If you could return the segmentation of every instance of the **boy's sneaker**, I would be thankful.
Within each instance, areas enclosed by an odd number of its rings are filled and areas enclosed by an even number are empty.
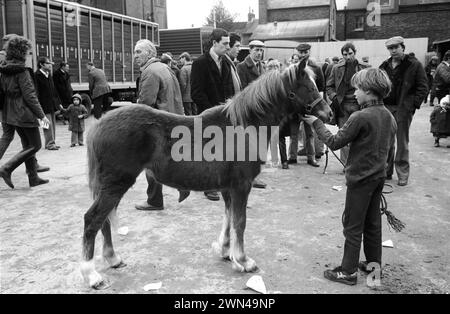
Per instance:
[[[352,274],[348,274],[347,272],[343,271],[341,266],[338,267],[332,270],[326,270],[324,273],[324,277],[329,280],[349,285],[356,285],[357,283],[357,272],[356,272]]]

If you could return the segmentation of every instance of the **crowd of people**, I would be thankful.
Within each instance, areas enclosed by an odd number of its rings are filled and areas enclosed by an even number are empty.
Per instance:
[[[321,66],[311,59],[311,45],[304,43],[299,45],[287,64],[271,59],[264,61],[265,44],[257,39],[249,43],[249,54],[242,62],[236,61],[241,45],[241,37],[221,29],[214,29],[210,37],[210,48],[195,61],[187,51],[176,60],[170,52],[163,53],[158,59],[155,45],[147,39],[139,40],[135,45],[134,58],[141,71],[137,86],[137,103],[179,115],[198,115],[210,108],[220,106],[268,71],[282,71],[285,66],[292,66],[304,60],[313,73],[316,87],[333,109],[334,123],[340,130],[333,136],[320,121],[313,117],[293,114],[284,118],[281,122],[275,145],[271,144],[272,161],[276,160],[279,152],[282,170],[298,162],[298,156],[306,156],[307,164],[313,167],[321,167],[316,161],[323,156],[326,145],[333,150],[340,150],[348,185],[344,224],[345,245],[343,262],[340,267],[324,273],[329,280],[355,285],[362,237],[367,261],[359,264],[359,268],[368,271],[367,264],[373,262],[381,264],[381,223],[379,203],[385,180],[392,180],[395,170],[399,186],[407,186],[410,174],[409,149],[409,130],[415,113],[430,94],[432,105],[435,95],[442,104],[433,114],[432,122],[444,115],[444,126],[433,131],[438,146],[439,138],[450,135],[449,101],[450,85],[450,50],[445,54],[442,63],[434,57],[425,69],[414,56],[405,53],[405,41],[397,35],[386,42],[386,48],[390,56],[379,68],[371,68],[368,58],[357,59],[357,48],[351,43],[342,44],[341,57],[327,58]],[[31,187],[48,183],[36,173],[51,170],[39,165],[35,157],[42,145],[39,131],[40,121],[43,126],[46,150],[57,150],[55,128],[57,112],[64,114],[69,121],[69,129],[72,133],[71,146],[83,145],[85,122],[92,104],[78,94],[74,95],[71,87],[68,62],[61,63],[58,70],[52,71],[53,63],[46,56],[38,59],[39,70],[35,73],[25,66],[25,58],[32,45],[25,37],[10,35],[4,38],[0,71],[0,84],[3,134],[0,143],[0,159],[17,131],[24,149],[0,167],[0,175],[8,186],[14,188],[10,175],[20,164],[25,163]],[[89,89],[94,108],[94,118],[100,119],[103,111],[109,109],[111,90],[104,72],[91,62],[85,66],[89,72]],[[151,173],[146,173],[148,185],[146,201],[136,205],[136,209],[145,211],[164,210],[163,186],[154,179]],[[209,200],[218,201],[220,197],[217,191],[206,191],[205,195]],[[265,183],[256,178],[252,186],[265,189]],[[188,197],[190,191],[180,191],[180,201]],[[303,138],[303,148],[299,150],[299,137]],[[290,148],[286,148],[286,137],[290,137]]]

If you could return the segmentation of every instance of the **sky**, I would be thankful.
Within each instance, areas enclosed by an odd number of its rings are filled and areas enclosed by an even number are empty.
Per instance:
[[[199,27],[204,25],[213,5],[215,4],[217,0],[167,0],[168,20],[168,29],[174,29],[195,27]],[[259,14],[258,9],[258,0],[222,0],[226,8],[233,14],[237,14],[236,22],[241,21],[247,21],[247,16],[249,12],[249,8],[253,8],[257,19]],[[348,0],[336,0],[338,7],[345,5]]]

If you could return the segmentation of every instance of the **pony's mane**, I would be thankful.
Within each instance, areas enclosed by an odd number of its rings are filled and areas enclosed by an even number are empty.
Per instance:
[[[248,122],[255,118],[263,116],[276,109],[277,106],[284,105],[282,102],[287,96],[281,77],[282,74],[278,71],[269,71],[253,82],[242,91],[232,98],[227,101],[224,109],[228,118],[229,118],[233,125],[247,125]]]

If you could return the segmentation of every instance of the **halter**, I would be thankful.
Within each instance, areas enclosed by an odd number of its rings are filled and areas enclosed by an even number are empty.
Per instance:
[[[310,104],[307,104],[305,107],[305,109],[306,113],[311,114],[313,109],[322,101],[322,97],[319,97]],[[295,94],[295,93],[291,91],[289,94],[288,98],[293,102],[296,102],[294,101],[300,98]]]

